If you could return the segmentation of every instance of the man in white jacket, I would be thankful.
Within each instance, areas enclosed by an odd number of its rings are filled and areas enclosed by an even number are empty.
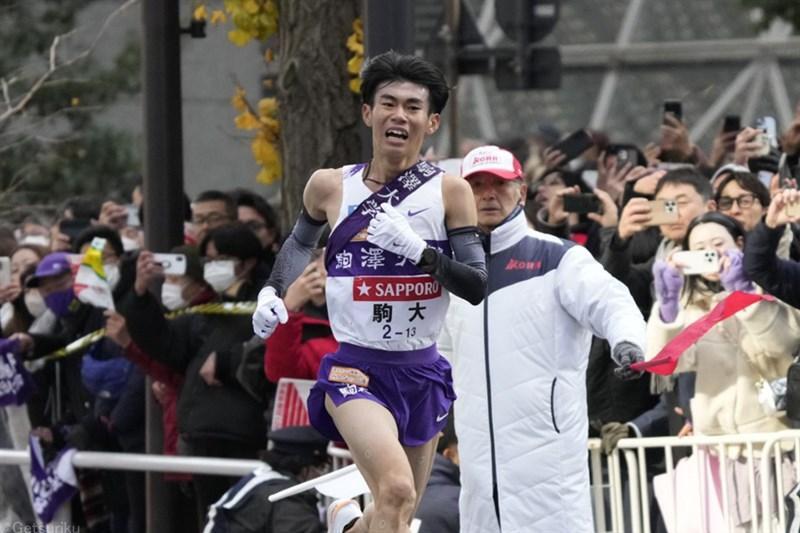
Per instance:
[[[488,286],[485,301],[475,306],[453,297],[439,345],[440,352],[450,356],[458,398],[455,410],[462,466],[461,533],[593,532],[587,461],[588,426],[585,375],[592,334],[609,339],[621,379],[639,376],[629,366],[642,358],[646,325],[627,288],[606,272],[583,247],[528,229],[522,208],[527,194],[520,165],[511,153],[491,145],[473,149],[463,160],[462,173],[472,187],[477,206],[479,227],[488,233],[487,252]]]

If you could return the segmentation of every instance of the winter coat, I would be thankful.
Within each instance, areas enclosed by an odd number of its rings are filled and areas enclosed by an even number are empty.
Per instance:
[[[281,378],[291,378],[316,380],[321,359],[327,354],[337,351],[338,343],[332,335],[326,311],[311,309],[307,305],[303,312],[290,312],[288,323],[279,324],[267,341],[264,357],[264,371],[269,381],[276,382]]]
[[[185,376],[178,403],[178,425],[181,434],[188,440],[208,437],[241,442],[259,447],[265,445],[266,430],[263,412],[265,406],[244,391],[235,377],[235,371],[244,355],[244,345],[253,337],[251,317],[246,315],[187,314],[167,321],[160,305],[150,293],[140,296],[131,290],[120,306],[120,311],[125,317],[132,340],[147,354]],[[212,352],[216,352],[216,378],[223,386],[208,385],[199,374],[199,370]],[[255,300],[259,288],[255,284],[245,283],[236,296],[237,301]]]
[[[703,435],[716,435],[778,431],[790,427],[782,412],[777,416],[766,413],[759,402],[756,384],[761,378],[769,381],[786,376],[793,354],[800,346],[800,312],[781,302],[773,300],[758,302],[717,324],[686,351],[679,361],[676,372],[696,372],[695,394],[691,402],[692,420],[695,433]],[[676,319],[671,323],[665,323],[661,320],[657,302],[651,313],[647,331],[648,340],[647,359],[653,357],[673,338],[690,324],[700,318],[730,293],[724,292],[716,293],[704,292],[694,296],[691,302],[685,298]]]
[[[462,533],[527,533],[534,531],[581,533],[593,531],[587,462],[588,422],[586,392],[586,370],[592,334],[608,338],[613,346],[624,340],[643,347],[645,324],[628,290],[604,270],[583,247],[528,229],[521,213],[495,229],[488,238],[488,294],[481,305],[474,306],[459,298],[453,298],[438,347],[452,361],[457,398],[455,411],[461,469],[460,519]]]
[[[749,233],[745,244],[744,267],[748,277],[767,292],[795,307],[800,307],[800,263],[794,261],[776,258],[776,253],[786,231],[782,228],[770,229],[762,221]]]

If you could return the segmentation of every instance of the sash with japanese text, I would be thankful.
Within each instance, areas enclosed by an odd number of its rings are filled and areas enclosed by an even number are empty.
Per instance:
[[[360,232],[366,228],[373,217],[381,211],[380,207],[382,203],[388,202],[394,207],[432,178],[444,171],[439,168],[425,161],[419,161],[382,187],[367,198],[332,230],[328,241],[326,251],[326,265],[335,264],[335,256]]]

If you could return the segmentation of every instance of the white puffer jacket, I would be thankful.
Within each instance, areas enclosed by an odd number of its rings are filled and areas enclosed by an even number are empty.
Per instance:
[[[645,324],[627,288],[607,273],[584,248],[528,229],[521,213],[492,232],[487,266],[489,273],[488,297],[478,307],[456,297],[452,301],[438,348],[453,362],[455,387],[458,395],[455,411],[461,468],[461,533],[580,533],[593,531],[587,464],[587,441],[588,429],[585,376],[592,333],[608,339],[612,346],[626,340],[644,348]]]

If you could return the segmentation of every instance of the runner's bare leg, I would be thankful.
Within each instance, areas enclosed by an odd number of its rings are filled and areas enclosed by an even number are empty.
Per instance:
[[[411,466],[414,477],[416,494],[417,494],[414,511],[412,518],[415,514],[429,481],[439,438],[438,434],[429,441],[421,446],[413,447],[404,447],[405,452]]]
[[[354,460],[371,490],[375,502],[365,510],[364,515],[348,533],[409,533],[409,525],[430,472],[436,438],[420,447],[406,449],[399,443],[396,424],[390,412],[377,403],[367,400],[351,400],[338,407],[326,396],[326,408],[331,415],[339,431],[347,443]],[[422,457],[426,452],[432,456],[426,460]]]

